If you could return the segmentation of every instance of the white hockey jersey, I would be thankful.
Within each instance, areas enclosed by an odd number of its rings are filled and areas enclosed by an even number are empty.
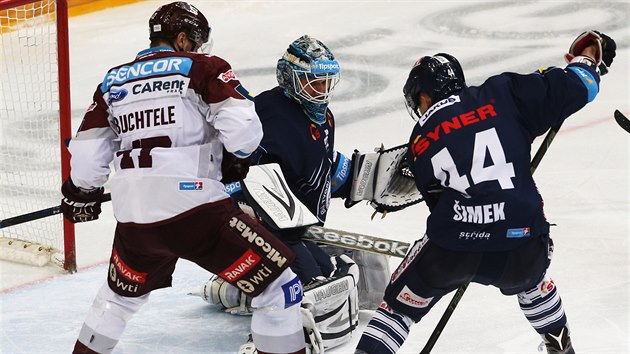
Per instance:
[[[111,69],[96,90],[93,103],[88,109],[75,138],[71,140],[69,147],[71,155],[71,177],[76,186],[85,188],[100,187],[107,182],[112,161],[115,170],[110,182],[115,218],[120,222],[151,223],[171,218],[197,206],[227,198],[221,179],[221,167],[223,148],[240,157],[246,157],[257,148],[263,134],[261,125],[248,92],[242,87],[228,63],[219,57],[193,53],[176,52],[168,47],[155,47],[140,52],[134,61]]]

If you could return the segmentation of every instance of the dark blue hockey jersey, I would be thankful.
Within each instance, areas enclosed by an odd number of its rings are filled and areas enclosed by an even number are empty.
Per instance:
[[[480,86],[466,88],[457,94],[434,104],[418,121],[410,138],[409,156],[417,186],[427,200],[431,211],[427,221],[427,234],[431,241],[444,248],[460,251],[501,251],[514,249],[527,240],[549,232],[549,225],[543,212],[543,201],[530,172],[531,148],[533,140],[580,109],[598,93],[599,75],[585,64],[571,64],[565,69],[551,68],[527,75],[504,73],[490,78]],[[443,185],[444,191],[434,200],[428,191],[437,184]]]
[[[279,163],[290,189],[296,196],[319,220],[322,225],[326,218],[331,196],[337,196],[348,188],[344,185],[349,175],[350,169],[350,160],[334,150],[334,115],[327,109],[326,122],[321,125],[316,124],[308,118],[298,103],[285,95],[280,86],[257,95],[255,99],[256,110],[263,126],[264,136],[257,151],[252,156],[252,164]]]

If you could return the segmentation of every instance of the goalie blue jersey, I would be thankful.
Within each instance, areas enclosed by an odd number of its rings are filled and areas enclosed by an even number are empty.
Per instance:
[[[599,75],[585,64],[570,64],[566,69],[552,68],[527,75],[505,73],[490,78],[480,86],[466,88],[457,94],[434,104],[418,121],[410,138],[409,157],[417,186],[427,201],[431,212],[427,220],[427,234],[431,241],[444,248],[461,251],[504,251],[516,248],[529,239],[549,233],[549,225],[543,211],[543,200],[530,173],[531,147],[533,140],[580,109],[594,98],[598,91]],[[430,192],[437,184],[445,188],[436,199]]]
[[[285,95],[280,86],[257,95],[255,99],[256,110],[263,126],[264,135],[259,147],[252,156],[252,164],[279,163],[290,189],[303,204],[316,216],[320,223],[324,223],[330,202],[331,195],[335,196],[342,191],[344,185],[350,170],[350,160],[334,150],[334,117],[329,109],[326,114],[326,121],[321,125],[316,124],[308,118],[298,103]]]

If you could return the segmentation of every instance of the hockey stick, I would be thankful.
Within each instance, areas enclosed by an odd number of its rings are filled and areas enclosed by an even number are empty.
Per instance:
[[[319,226],[310,226],[302,238],[317,242],[348,249],[364,251],[373,253],[402,258],[406,255],[410,245],[405,242],[376,237],[368,235],[321,227]],[[0,221],[0,229],[62,213],[60,205],[53,207],[5,219]],[[105,193],[102,202],[107,202],[111,200],[111,193]]]
[[[13,217],[8,218],[0,221],[0,229],[11,226],[13,226],[24,223],[59,214],[61,213],[61,204],[56,206],[28,213]],[[111,194],[106,192],[103,196],[102,202],[106,202],[111,200]]]
[[[426,344],[420,353],[421,354],[429,354],[433,348],[447,323],[464,294],[470,283],[466,283],[459,288],[457,290],[428,340]],[[530,172],[533,174],[536,170],[543,157],[546,153],[551,143],[557,134],[563,122],[561,122],[550,129],[537,151],[530,164]]]
[[[339,230],[316,226],[310,226],[302,237],[305,239],[316,242],[354,250],[364,251],[372,253],[404,258],[411,244],[405,242],[382,238]]]
[[[621,111],[617,110],[615,110],[614,115],[614,117],[619,126],[629,133],[630,133],[630,121]]]

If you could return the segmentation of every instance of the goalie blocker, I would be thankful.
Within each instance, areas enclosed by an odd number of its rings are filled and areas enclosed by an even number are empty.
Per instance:
[[[355,149],[352,159],[352,185],[349,197],[345,200],[345,206],[349,208],[363,200],[367,200],[376,211],[384,214],[388,212],[400,210],[423,201],[421,194],[417,189],[406,158],[409,147],[406,144],[387,149],[382,146],[376,149],[374,153],[362,153]]]

